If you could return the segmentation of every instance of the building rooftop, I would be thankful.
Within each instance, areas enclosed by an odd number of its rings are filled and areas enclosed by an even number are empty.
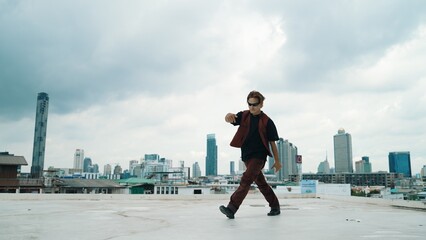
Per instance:
[[[118,194],[114,195],[98,194],[0,194],[0,224],[2,231],[0,239],[87,239],[96,240],[111,239],[118,240],[141,239],[147,240],[154,239],[201,239],[205,240],[212,239],[330,239],[424,239],[426,235],[426,213],[424,209],[401,207],[396,207],[387,201],[352,197],[331,197],[325,196],[305,198],[300,195],[279,195],[282,213],[278,216],[269,217],[265,214],[269,211],[265,200],[258,194],[249,194],[234,219],[228,219],[218,210],[219,206],[227,203],[230,195],[194,195],[188,196],[132,195]]]
[[[0,152],[0,165],[28,165],[28,164],[23,156],[15,156],[6,152]]]

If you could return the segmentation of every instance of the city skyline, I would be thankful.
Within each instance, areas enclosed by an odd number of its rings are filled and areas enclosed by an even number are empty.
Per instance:
[[[207,154],[205,158],[206,163],[208,160],[209,156],[207,156],[209,151],[208,149],[212,147],[211,154],[217,155],[216,135],[213,133],[209,133],[211,134],[207,134]],[[84,156],[84,149],[76,149],[74,153],[73,168],[79,168],[75,165],[79,165],[83,166],[83,160],[87,158]],[[146,157],[155,157],[159,158],[160,154],[157,153],[153,154],[146,154],[145,152],[144,157],[139,158],[141,160],[128,160],[128,162],[132,162],[136,161],[142,163]],[[338,129],[338,134],[333,136],[335,142],[336,140],[336,136],[343,135],[349,135],[350,142],[351,144],[351,135],[345,132],[343,128]],[[278,146],[283,145],[283,142],[285,142],[291,146],[291,147],[296,149],[296,155],[297,153],[297,147],[292,144],[288,142],[288,139],[285,140],[281,138],[277,142]],[[281,161],[284,161],[283,165],[288,164],[293,167],[290,168],[295,168],[296,163],[290,163],[288,159],[286,161],[284,156],[283,158],[283,153],[280,153]],[[104,166],[105,167],[109,165],[117,167],[125,166],[126,159],[123,163],[119,162],[114,163],[116,164],[109,163],[105,163]],[[391,172],[391,167],[389,164],[387,169],[377,169],[372,172],[377,172],[382,171]],[[221,173],[217,172],[217,165],[214,170],[212,164],[212,171],[216,171],[214,175],[225,175],[228,173]],[[421,172],[425,165],[423,165],[417,173],[414,168],[412,171],[414,171],[414,175]],[[364,159],[369,159],[369,156],[362,156],[360,161],[364,161]],[[350,166],[351,164],[353,169],[357,165],[350,161]],[[318,171],[309,171],[303,173],[315,173]],[[278,173],[277,172],[278,176],[282,176],[287,175],[282,173]],[[218,161],[217,156],[215,156],[216,160],[213,164],[217,164]],[[324,162],[319,159],[318,166]],[[390,155],[397,152],[393,151],[388,153],[390,157]],[[199,168],[198,161],[196,161],[191,165],[197,164]],[[331,165],[330,168],[333,168],[335,172],[335,165]],[[56,166],[52,165],[51,166],[56,167],[65,168],[62,166]],[[281,146],[278,150],[283,151],[281,148],[285,149]],[[411,160],[409,157],[409,164],[411,165]],[[294,169],[290,170],[286,170],[292,172],[295,170]],[[232,160],[228,162],[231,163],[236,160]],[[173,159],[168,159],[174,163]],[[371,162],[369,162],[370,168],[371,170]],[[200,175],[204,176],[206,172]],[[231,164],[230,167],[228,171],[231,170]],[[28,166],[29,169],[33,166]],[[269,167],[271,166],[270,162],[269,163]],[[45,171],[47,168],[45,166]],[[130,170],[130,168],[126,170]],[[267,160],[271,161],[270,159]],[[83,169],[83,167],[80,168]],[[411,168],[410,166],[410,172]],[[401,152],[404,153],[406,152]],[[326,158],[327,160],[327,155]],[[207,166],[206,169],[207,171]],[[122,169],[125,170],[127,169]],[[21,171],[24,172],[26,171]],[[278,177],[281,178],[283,177]]]
[[[289,174],[290,175],[298,174],[296,156],[302,156],[297,154],[297,147],[295,146],[287,140],[280,138],[277,142],[278,150],[283,167],[286,166],[293,168],[291,170],[287,170],[286,173],[282,170],[276,173],[278,179],[287,179]],[[390,156],[396,154],[404,155],[408,153],[408,157],[405,161],[403,165],[404,166],[408,164],[409,166],[410,177],[420,173],[426,166],[424,164],[419,171],[414,170],[411,169],[411,164],[410,153],[409,152],[388,152],[388,158],[389,164],[387,169],[380,169],[372,170],[372,165],[368,156],[362,156],[362,159],[352,164],[354,169],[359,167],[361,169],[352,172],[355,173],[361,173],[394,172],[400,172],[395,170],[394,167],[395,163],[391,163]],[[322,174],[335,173],[335,165],[329,165],[327,154],[324,161],[319,161],[318,166],[316,171],[302,172],[307,174],[318,173]],[[141,164],[146,160],[159,160],[161,155],[156,153],[154,154],[146,154],[138,160],[128,160],[129,168],[122,171],[127,170],[131,173],[134,167]],[[196,171],[198,176],[206,176],[205,171],[203,175],[202,172],[197,161],[192,164],[191,175]],[[89,160],[91,166],[92,162],[90,157],[84,157],[84,149],[76,149],[74,156],[74,166],[76,163],[76,156],[80,157],[83,153],[84,161]],[[232,174],[232,168],[236,173],[235,165],[235,161],[229,161],[229,173],[224,173],[210,174],[211,176]],[[111,166],[120,167],[124,164],[118,163],[113,164],[107,162],[104,166],[104,170],[103,174],[107,174],[106,172],[111,171]],[[209,146],[209,141],[212,147],[217,147],[215,144],[215,134],[207,134],[207,146]],[[170,161],[170,167],[178,167],[174,163],[173,159],[169,159],[165,157],[160,158]],[[273,159],[268,156],[269,169],[271,169]],[[326,164],[327,172],[323,172],[324,164]],[[239,159],[239,170],[241,174],[241,168],[242,166]],[[48,166],[51,167],[68,168],[61,166]],[[105,170],[109,165],[109,171]],[[412,170],[415,174],[410,174]],[[180,165],[183,161],[179,161]],[[303,167],[303,161],[301,165]],[[189,165],[185,165],[187,168]],[[268,172],[266,168],[264,170]],[[98,164],[93,164],[98,166]]]
[[[303,172],[316,172],[319,162],[324,160],[327,151],[330,164],[334,165],[333,136],[340,127],[352,134],[353,162],[369,155],[374,171],[388,169],[388,152],[410,150],[413,173],[417,173],[426,163],[426,131],[424,124],[426,117],[425,79],[426,45],[426,4],[422,1],[347,1],[343,2],[279,1],[184,1],[160,2],[138,1],[126,3],[94,0],[89,4],[79,0],[71,2],[53,1],[1,1],[0,72],[0,150],[23,156],[30,162],[32,158],[35,99],[39,92],[49,93],[49,128],[47,134],[44,166],[72,167],[74,149],[85,149],[87,155],[101,166],[109,163],[127,166],[129,160],[138,159],[146,153],[155,152],[177,162],[183,160],[190,167],[196,160],[205,171],[205,134],[215,132],[218,149],[218,173],[229,173],[229,161],[239,161],[240,151],[228,145],[237,129],[224,121],[225,113],[247,110],[246,95],[253,89],[260,91],[266,98],[263,109],[274,121],[280,137],[294,143],[303,157]],[[29,172],[29,166],[21,170]]]

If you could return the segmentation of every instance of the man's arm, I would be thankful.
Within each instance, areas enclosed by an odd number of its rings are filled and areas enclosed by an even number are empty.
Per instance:
[[[279,171],[280,170],[282,166],[279,158],[277,147],[275,141],[271,141],[268,143],[270,143],[272,150],[274,160],[274,164],[273,164],[272,168],[275,168],[275,173]]]
[[[225,121],[229,123],[235,123],[237,118],[237,114],[232,113],[228,113],[225,117]]]

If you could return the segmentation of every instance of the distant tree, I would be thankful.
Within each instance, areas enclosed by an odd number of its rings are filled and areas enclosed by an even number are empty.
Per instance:
[[[366,195],[365,191],[359,190],[351,189],[351,196],[365,197]]]

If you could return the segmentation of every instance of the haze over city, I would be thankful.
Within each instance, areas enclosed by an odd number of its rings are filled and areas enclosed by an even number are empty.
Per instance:
[[[418,173],[426,161],[426,96],[423,91],[426,87],[426,5],[423,1],[231,1],[0,1],[0,150],[25,157],[29,165],[22,170],[28,172],[31,164],[37,93],[46,92],[50,96],[45,166],[72,167],[75,149],[84,149],[86,156],[100,166],[118,163],[126,169],[130,160],[138,160],[146,154],[155,153],[174,162],[184,161],[187,167],[197,161],[205,173],[206,135],[213,132],[216,136],[218,148],[218,167],[220,175],[229,173],[229,161],[239,161],[240,150],[228,146],[236,128],[224,121],[225,114],[247,109],[246,98],[249,91],[256,89],[265,95],[264,111],[274,120],[280,136],[296,145],[303,158],[303,172],[316,172],[319,163],[327,158],[333,167],[333,137],[341,127],[352,135],[353,161],[369,155],[373,171],[388,171],[388,152],[410,151],[413,174]]]

